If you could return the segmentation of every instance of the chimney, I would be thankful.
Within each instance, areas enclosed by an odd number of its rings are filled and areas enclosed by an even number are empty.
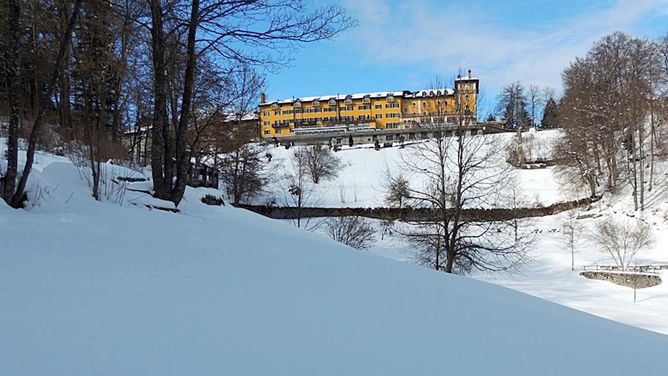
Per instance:
[[[260,95],[260,104],[265,104],[266,102],[266,94],[263,92],[261,92]]]
[[[471,78],[471,69],[468,69],[468,78]]]

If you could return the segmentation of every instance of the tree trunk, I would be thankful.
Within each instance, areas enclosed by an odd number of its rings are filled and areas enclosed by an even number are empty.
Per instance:
[[[7,65],[6,74],[7,96],[9,107],[9,120],[6,157],[7,155],[7,169],[5,174],[2,195],[6,202],[10,205],[15,191],[18,168],[18,139],[19,117],[20,112],[19,103],[20,90],[19,81],[19,30],[20,8],[19,0],[11,0],[9,4],[8,24],[9,38],[9,45],[5,53],[5,57]]]
[[[190,120],[190,113],[194,88],[194,80],[196,61],[196,35],[199,22],[199,0],[192,0],[190,21],[189,22],[187,49],[187,61],[179,121],[176,133],[176,179],[172,193],[172,200],[177,206],[183,197],[187,180],[187,175],[190,164],[190,154],[187,149],[186,144],[187,131]]]
[[[168,153],[168,147],[165,141],[165,133],[169,132],[167,125],[166,100],[167,85],[166,80],[165,47],[162,13],[162,6],[160,0],[151,0],[150,4],[152,20],[151,36],[152,48],[152,57],[154,80],[154,112],[152,122],[151,164],[154,189],[154,193],[156,197],[164,199],[168,198],[170,192],[171,176],[166,182],[166,178],[171,170],[171,157],[166,157]]]
[[[638,180],[639,188],[639,210],[644,211],[645,176],[644,171],[645,167],[644,142],[644,124],[640,123],[638,131],[638,154],[637,158],[639,158]]]
[[[631,146],[630,155],[630,162],[631,177],[632,193],[634,205],[634,210],[638,211],[638,184],[637,161],[637,157],[638,159],[636,144],[635,130],[631,130],[631,139],[629,143]]]
[[[654,117],[653,100],[650,105],[651,105],[650,116],[650,167],[649,180],[649,184],[648,191],[651,192],[653,188],[654,178],[654,160],[655,148],[654,144],[655,140],[655,121]]]
[[[196,34],[199,21],[199,0],[192,0],[191,12],[188,30],[187,56],[180,115],[176,126],[174,143],[171,136],[171,130],[168,123],[167,106],[168,80],[166,75],[167,69],[165,58],[165,39],[162,15],[162,5],[160,0],[151,0],[150,4],[153,24],[151,29],[152,37],[154,76],[154,107],[153,128],[152,163],[155,196],[159,198],[172,201],[177,206],[182,199],[185,189],[190,162],[189,154],[186,145],[186,135],[190,119],[196,62]]]

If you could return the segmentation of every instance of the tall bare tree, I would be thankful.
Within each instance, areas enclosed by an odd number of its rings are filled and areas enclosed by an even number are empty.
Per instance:
[[[6,96],[9,109],[9,117],[6,154],[7,158],[7,168],[4,176],[2,180],[2,196],[7,203],[12,205],[16,189],[16,181],[18,169],[18,136],[20,109],[19,105],[20,95],[20,76],[19,72],[20,58],[20,53],[19,49],[20,41],[20,22],[21,12],[19,0],[11,0],[1,6],[3,16],[1,19],[6,20],[2,31],[3,39],[3,75],[7,91]]]
[[[404,201],[412,207],[433,209],[433,220],[416,222],[405,228],[400,227],[396,230],[420,251],[418,261],[446,272],[466,272],[473,269],[488,270],[500,270],[514,267],[523,260],[529,238],[523,234],[514,235],[512,222],[490,221],[465,215],[465,209],[489,205],[497,205],[502,198],[500,194],[505,191],[511,179],[511,170],[501,157],[503,146],[497,136],[475,136],[468,133],[463,121],[466,116],[462,98],[458,98],[456,106],[459,115],[457,124],[438,123],[434,138],[408,146],[402,155],[401,168],[413,183],[408,188],[408,197]]]
[[[497,98],[497,106],[496,111],[506,123],[506,127],[512,128],[529,127],[529,115],[527,112],[527,99],[523,87],[520,82],[514,82],[504,87]]]
[[[330,38],[355,24],[342,8],[334,6],[321,8],[307,13],[302,0],[264,0],[247,2],[214,0],[164,2],[160,0],[150,0],[151,16],[150,24],[154,82],[154,102],[152,158],[152,168],[155,196],[178,204],[183,196],[190,159],[190,153],[186,146],[186,135],[190,124],[195,72],[198,68],[198,62],[203,54],[216,54],[214,61],[234,61],[265,66],[277,66],[283,61],[281,57],[270,53],[290,46]],[[185,43],[183,68],[179,70],[172,69],[172,74],[181,84],[181,90],[178,94],[170,88],[169,67],[173,62],[167,47],[170,37],[181,34],[185,35],[182,40],[176,38],[176,44]],[[179,105],[178,115],[169,119],[170,94],[172,108]]]
[[[614,192],[621,181],[627,181],[631,187],[635,210],[645,210],[645,197],[647,149],[653,154],[647,135],[652,135],[651,116],[656,91],[653,86],[657,63],[657,55],[652,43],[620,33],[612,33],[594,45],[585,58],[578,59],[565,70],[563,77],[565,90],[559,108],[559,121],[564,129],[564,135],[558,146],[562,170],[567,175],[570,170],[572,176],[588,185],[593,196],[603,181],[605,189]]]
[[[530,85],[529,88],[527,98],[529,111],[531,115],[531,122],[534,127],[538,125],[537,116],[541,106],[544,104],[542,96],[541,90],[538,86],[534,85]]]
[[[26,160],[20,176],[5,177],[5,182],[3,190],[3,197],[13,208],[18,208],[23,205],[26,187],[32,168],[41,130],[59,78],[63,69],[66,54],[83,0],[75,0],[71,7],[63,4],[67,9],[72,8],[64,29],[57,37],[57,48],[53,58],[48,77],[39,76],[46,81],[37,83],[34,79],[34,100],[33,107],[35,111],[34,116],[27,140],[28,146],[26,153]],[[14,175],[18,170],[18,137],[14,137],[17,131],[18,121],[12,120],[17,118],[18,105],[12,105],[10,109],[10,124],[8,143],[8,155],[7,160],[12,163],[7,169],[10,175]],[[29,47],[21,45],[20,27],[10,34],[10,48],[18,48],[23,51],[30,50]],[[20,3],[10,3],[9,22],[16,24],[21,22]],[[8,67],[9,76],[18,79],[15,75],[16,60],[10,60]],[[16,94],[16,86],[9,90]],[[41,90],[35,89],[38,85],[45,88]],[[18,177],[18,182],[14,187],[14,181]]]

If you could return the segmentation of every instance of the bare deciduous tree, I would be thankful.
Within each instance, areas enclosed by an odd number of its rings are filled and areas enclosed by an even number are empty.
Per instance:
[[[70,16],[66,18],[65,26],[61,33],[56,32],[57,50],[51,57],[54,64],[50,67],[48,77],[44,75],[39,76],[45,82],[34,82],[35,87],[41,88],[34,91],[34,116],[27,140],[28,146],[26,153],[26,160],[21,174],[17,176],[18,168],[18,137],[13,137],[17,134],[16,127],[19,127],[18,116],[15,112],[10,114],[8,146],[8,155],[7,159],[10,164],[7,169],[8,176],[3,189],[3,197],[9,205],[15,208],[21,207],[24,201],[26,185],[33,165],[39,137],[54,92],[59,78],[62,73],[66,55],[76,22],[82,5],[82,0],[77,0],[73,3],[71,12],[67,12],[68,6],[65,6],[65,10]],[[21,23],[21,14],[19,2],[14,2],[9,4],[11,28]],[[16,32],[11,35],[10,41],[11,49],[18,48],[24,52],[36,46],[21,46],[21,34]],[[15,81],[20,79],[15,70],[18,61],[11,57],[8,71]],[[14,95],[18,95],[18,86],[11,82],[12,86],[10,88]],[[19,106],[12,102],[10,111],[20,111]],[[19,182],[14,184],[17,177]]]
[[[524,91],[524,87],[518,82],[514,82],[504,87],[496,100],[498,101],[496,111],[505,121],[508,128],[529,127],[529,115],[527,112],[527,99]]]
[[[660,59],[656,49],[656,44],[621,33],[612,33],[596,43],[584,58],[577,59],[563,72],[564,93],[559,106],[559,125],[564,129],[563,136],[556,147],[562,174],[568,181],[584,183],[589,189],[592,196],[602,187],[611,192],[615,192],[620,183],[627,182],[631,188],[635,210],[645,210],[646,165],[650,167],[650,183],[653,172],[653,161],[655,154],[656,138],[655,105],[660,102]]]
[[[314,191],[314,186],[309,174],[306,154],[296,150],[292,153],[290,162],[286,169],[281,180],[284,185],[284,196],[283,200],[285,205],[292,206],[296,208],[297,217],[294,222],[296,226],[300,228],[304,225],[306,229],[311,230],[319,225],[311,226],[309,218],[302,222],[301,209],[307,205],[312,204]]]
[[[388,205],[392,206],[396,206],[402,208],[404,201],[409,198],[409,183],[407,179],[401,174],[395,177],[392,177],[388,170],[387,175],[387,192],[385,200]]]
[[[616,264],[624,271],[628,269],[632,262],[634,257],[642,250],[652,246],[653,240],[650,226],[646,223],[639,220],[628,218],[621,220],[617,220],[609,218],[597,223],[591,236],[603,251],[608,253]]]
[[[324,148],[319,145],[303,147],[298,147],[295,153],[300,155],[299,157],[305,165],[308,175],[314,184],[318,184],[323,180],[330,180],[337,177],[342,167],[342,164],[340,158],[331,152],[328,148]]]
[[[243,198],[249,199],[262,191],[268,179],[266,175],[265,164],[263,157],[265,153],[264,149],[255,144],[245,144],[240,146],[233,151],[223,156],[220,161],[220,167],[221,179],[225,185],[228,196],[232,197],[234,205],[238,205]]]
[[[152,171],[155,196],[179,204],[183,196],[191,154],[185,141],[191,121],[196,71],[205,54],[216,54],[210,61],[221,62],[238,62],[255,66],[274,67],[284,61],[279,54],[270,53],[296,44],[312,42],[330,38],[355,24],[342,7],[334,6],[323,7],[308,11],[302,0],[260,1],[195,0],[166,2],[158,0],[150,0],[150,21],[146,21],[151,33],[151,49],[153,81],[154,111],[152,125]],[[181,47],[182,54],[175,53]]]
[[[535,127],[538,124],[537,119],[537,115],[540,108],[543,104],[543,99],[540,88],[535,85],[530,85],[528,95],[528,105],[531,116],[531,125]]]
[[[498,205],[511,182],[512,171],[501,157],[503,146],[498,136],[476,136],[468,133],[462,122],[465,109],[459,97],[456,105],[460,115],[458,124],[438,123],[434,138],[410,145],[402,155],[401,167],[413,183],[408,188],[407,202],[412,207],[433,209],[433,220],[412,222],[408,227],[396,229],[421,253],[419,262],[447,272],[467,272],[473,269],[493,271],[508,269],[516,266],[523,260],[531,237],[523,229],[514,237],[513,221],[488,221],[483,218],[473,218],[464,214],[467,208]]]
[[[361,217],[356,216],[352,217],[341,217],[331,218],[326,221],[326,232],[328,236],[337,241],[357,249],[366,249],[373,245],[375,238],[375,231],[368,221]]]

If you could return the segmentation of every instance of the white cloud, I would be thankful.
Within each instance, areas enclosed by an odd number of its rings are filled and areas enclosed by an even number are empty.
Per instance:
[[[547,20],[541,24],[525,27],[520,20],[499,19],[492,9],[477,9],[469,3],[465,6],[438,2],[440,9],[430,2],[414,0],[391,5],[382,0],[370,0],[364,1],[348,0],[346,6],[360,20],[360,27],[346,39],[345,43],[354,42],[366,63],[404,66],[421,65],[440,73],[452,73],[459,67],[472,68],[486,86],[497,87],[515,80],[545,86],[560,87],[562,70],[576,57],[584,55],[594,41],[613,31],[633,31],[635,26],[649,16],[660,14],[668,9],[668,0],[620,0],[605,9],[591,8],[567,18],[542,17]]]

